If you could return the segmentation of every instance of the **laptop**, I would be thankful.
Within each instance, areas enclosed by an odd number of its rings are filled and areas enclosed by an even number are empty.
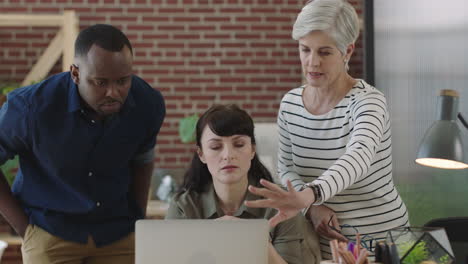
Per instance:
[[[222,221],[208,220],[140,220],[136,222],[135,241],[135,248],[136,264],[153,264],[157,263],[174,264],[267,264],[268,238],[269,227],[267,220],[259,219],[247,219],[245,220],[226,220]]]

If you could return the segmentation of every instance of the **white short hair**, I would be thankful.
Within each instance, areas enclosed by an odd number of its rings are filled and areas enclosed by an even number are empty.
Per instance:
[[[357,39],[359,35],[359,21],[357,13],[350,3],[344,0],[315,0],[309,2],[304,6],[299,14],[293,27],[292,35],[293,39],[298,40],[313,31],[319,30],[327,33],[335,40],[337,48],[344,54],[346,53],[347,46],[354,43]]]

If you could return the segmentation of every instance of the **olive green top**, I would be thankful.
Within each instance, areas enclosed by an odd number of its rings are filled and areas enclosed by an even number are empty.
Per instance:
[[[200,193],[192,191],[186,191],[176,194],[171,202],[165,219],[215,219],[225,215],[218,204],[218,200],[213,186],[211,183],[204,192]],[[288,264],[298,264],[302,263],[301,243],[303,238],[301,231],[300,218],[303,215],[299,214],[297,216],[285,221],[270,229],[269,232],[272,244],[278,253]],[[277,210],[269,208],[250,208],[242,204],[240,208],[235,212],[234,216],[243,219],[270,219],[276,214]],[[245,200],[254,200],[262,198],[247,191]]]

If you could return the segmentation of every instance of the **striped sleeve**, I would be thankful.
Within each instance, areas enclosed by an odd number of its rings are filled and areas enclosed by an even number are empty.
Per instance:
[[[296,190],[299,190],[304,183],[304,182],[294,169],[292,150],[292,147],[289,133],[287,127],[286,120],[283,114],[282,108],[280,107],[277,120],[278,128],[278,175],[281,180],[283,185],[286,186],[287,181],[289,180]]]
[[[374,158],[378,147],[384,135],[384,129],[387,122],[388,116],[385,99],[383,95],[377,92],[373,92],[359,98],[355,101],[351,107],[351,119],[354,124],[350,139],[346,147],[345,153],[335,161],[333,165],[316,180],[322,191],[322,199],[317,203],[322,203],[351,186],[363,176],[366,175]]]

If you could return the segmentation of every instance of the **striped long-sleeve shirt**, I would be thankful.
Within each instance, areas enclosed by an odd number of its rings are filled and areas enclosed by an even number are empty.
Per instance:
[[[394,185],[392,174],[392,159],[390,118],[384,94],[360,79],[343,99],[328,113],[321,115],[314,115],[307,111],[303,104],[302,95],[304,87],[293,89],[283,97],[278,115],[279,142],[278,165],[279,176],[284,184],[288,179],[297,190],[306,182],[313,182],[321,189],[322,199],[315,204],[323,204],[335,211],[340,225],[349,225],[355,227],[361,235],[366,235],[376,239],[384,239],[388,229],[409,224],[407,210]],[[329,258],[328,241],[322,238],[320,242],[323,257]],[[341,232],[352,237],[356,229],[344,227]]]

